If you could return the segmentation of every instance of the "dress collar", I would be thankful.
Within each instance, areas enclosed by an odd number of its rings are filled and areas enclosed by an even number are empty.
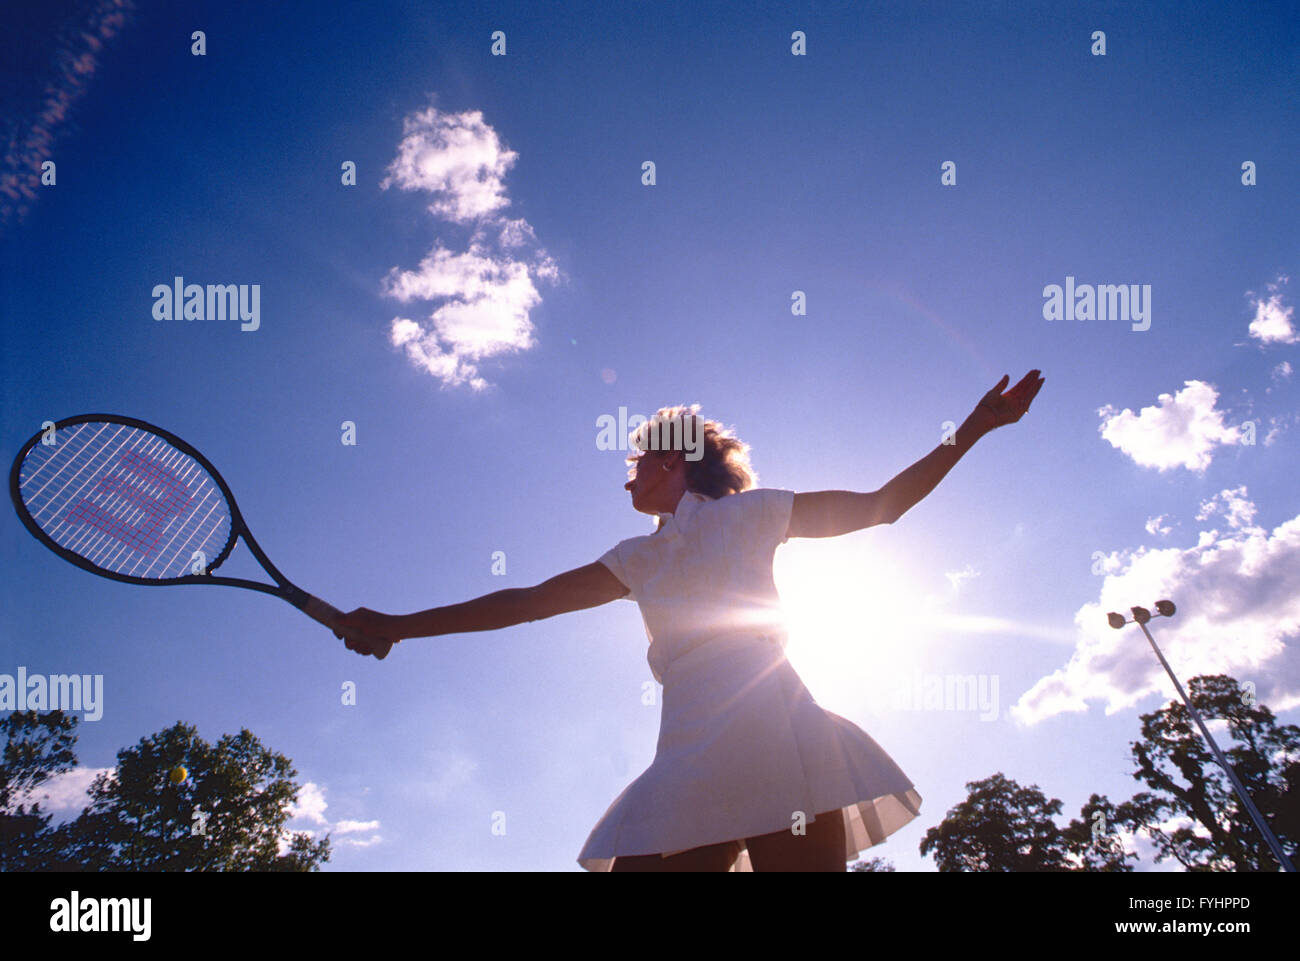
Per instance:
[[[678,525],[687,521],[702,504],[714,500],[705,495],[689,490],[684,493],[677,506],[675,512],[661,512],[657,514],[661,525],[667,525],[670,520],[675,520]]]

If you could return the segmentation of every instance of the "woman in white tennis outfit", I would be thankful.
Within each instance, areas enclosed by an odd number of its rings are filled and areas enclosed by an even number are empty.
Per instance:
[[[347,642],[350,649],[383,658],[401,638],[495,629],[625,598],[638,602],[650,643],[647,659],[655,679],[663,685],[660,732],[654,762],[615,799],[591,832],[577,860],[589,871],[759,870],[844,870],[846,861],[887,838],[918,815],[922,798],[899,766],[869,735],[847,720],[818,706],[784,655],[785,634],[771,568],[775,549],[790,537],[829,537],[894,521],[933,490],[957,460],[987,431],[1019,420],[1044,382],[1035,369],[1004,395],[1005,377],[988,392],[952,438],[875,492],[826,491],[805,493],[757,488],[745,445],[715,422],[698,417],[698,406],[665,408],[634,434],[628,484],[635,510],[660,516],[655,533],[621,541],[597,561],[530,588],[504,590],[456,605],[398,617],[361,608],[345,616],[339,627],[365,633],[374,643]]]

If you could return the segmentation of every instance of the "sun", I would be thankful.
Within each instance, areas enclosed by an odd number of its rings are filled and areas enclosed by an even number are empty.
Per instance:
[[[773,572],[789,632],[786,655],[817,701],[829,709],[888,709],[894,692],[918,670],[928,644],[926,614],[932,599],[921,591],[896,550],[882,551],[879,544],[812,539],[788,542],[777,554]]]

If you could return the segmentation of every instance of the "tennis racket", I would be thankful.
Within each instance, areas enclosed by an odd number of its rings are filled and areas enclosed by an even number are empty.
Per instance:
[[[294,585],[274,566],[252,536],[224,479],[199,451],[167,431],[132,418],[105,414],[85,414],[65,419],[31,437],[14,460],[10,475],[10,493],[19,518],[36,538],[62,558],[92,573],[127,583],[150,585],[204,584],[246,588],[280,597],[321,623],[383,659],[392,643],[337,629],[338,610]],[[275,585],[215,574],[241,537]]]

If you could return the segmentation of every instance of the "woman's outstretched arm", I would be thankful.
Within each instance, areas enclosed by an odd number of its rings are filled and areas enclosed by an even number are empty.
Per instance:
[[[348,642],[347,646],[363,654],[373,654],[383,659],[392,643],[408,638],[492,630],[597,606],[624,597],[628,590],[603,563],[595,562],[560,574],[532,587],[505,589],[461,603],[404,615],[388,615],[361,607],[342,616],[339,627],[354,630],[384,643],[377,649],[358,643]]]
[[[788,532],[789,537],[825,537],[836,536],[880,524],[892,524],[931,492],[964,454],[984,435],[995,428],[1016,422],[1023,416],[1044,381],[1038,370],[1032,370],[1013,388],[1005,394],[1001,392],[1008,379],[1005,375],[983,398],[958,429],[951,444],[942,444],[874,492],[826,491],[795,494]]]
[[[621,598],[628,590],[603,563],[595,562],[560,574],[532,587],[502,590],[461,603],[397,617],[398,634],[404,638],[493,630],[600,605]]]

